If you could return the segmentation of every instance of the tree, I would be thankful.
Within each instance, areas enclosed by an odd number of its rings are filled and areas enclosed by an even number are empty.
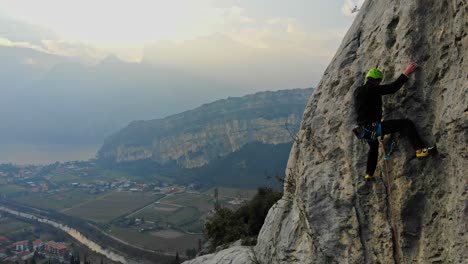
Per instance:
[[[193,249],[186,249],[185,255],[190,259],[194,258],[195,257],[197,253],[195,248],[191,248]]]
[[[71,257],[70,258],[70,264],[80,264],[80,262],[79,253],[73,253]]]
[[[87,256],[85,253],[84,258],[84,264],[91,264],[91,263],[88,259],[87,261]]]
[[[239,218],[236,218],[234,212],[227,208],[218,207],[215,212],[215,213],[208,221],[205,226],[205,232],[207,236],[211,241],[211,244],[213,251],[217,246],[234,241],[238,239],[247,235],[246,231],[247,229]]]
[[[27,246],[29,251],[32,252],[33,252],[34,248],[33,250],[33,244],[31,240],[29,240]]]
[[[243,239],[244,244],[255,244],[255,238],[258,234],[263,224],[267,214],[272,205],[278,201],[282,197],[282,193],[270,188],[259,188],[257,193],[252,200],[245,204],[235,211],[225,208],[217,207],[215,214],[209,218],[205,226],[205,232],[211,243],[212,250],[214,250],[217,246],[235,241],[241,239]]]
[[[74,252],[70,258],[70,264],[80,264],[80,259],[79,252],[75,252],[75,254]]]
[[[174,260],[173,263],[174,264],[180,264],[181,263],[178,251],[176,251],[176,255]]]

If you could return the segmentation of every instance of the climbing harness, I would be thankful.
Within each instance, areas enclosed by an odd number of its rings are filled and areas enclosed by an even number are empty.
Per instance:
[[[382,136],[380,143],[383,152],[384,158],[386,182],[381,178],[385,188],[387,196],[386,203],[387,201],[387,215],[390,219],[390,223],[392,234],[392,240],[394,247],[393,246],[394,258],[395,264],[399,264],[400,262],[399,249],[400,251],[398,236],[398,230],[394,220],[393,209],[392,203],[393,199],[391,189],[391,178],[389,172],[389,164],[390,157],[396,148],[396,142],[392,140],[390,150],[387,155]]]
[[[352,129],[353,132],[357,138],[368,142],[372,142],[376,141],[379,136],[382,136],[382,129],[381,122],[375,122],[370,124],[364,125],[358,125]]]

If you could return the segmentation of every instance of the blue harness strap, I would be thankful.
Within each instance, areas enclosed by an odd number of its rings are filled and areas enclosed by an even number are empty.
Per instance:
[[[366,128],[363,129],[367,132],[370,133],[370,138],[367,139],[368,142],[373,142],[377,140],[377,138],[382,136],[382,129],[381,122],[377,122],[377,124],[375,125],[373,130],[370,130]]]

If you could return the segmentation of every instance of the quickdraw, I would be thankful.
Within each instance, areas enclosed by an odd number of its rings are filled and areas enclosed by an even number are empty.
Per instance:
[[[387,151],[387,154],[386,154],[384,159],[386,160],[390,160],[391,155],[397,150],[397,145],[396,141],[392,139],[390,145],[389,151]]]

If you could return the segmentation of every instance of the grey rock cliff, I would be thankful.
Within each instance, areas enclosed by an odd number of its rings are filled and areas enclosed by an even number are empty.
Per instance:
[[[285,128],[285,123],[289,123],[290,129],[298,129],[305,105],[313,90],[309,89],[294,89],[271,92],[263,92],[241,97],[224,99],[178,114],[162,119],[146,121],[136,121],[106,140],[98,155],[99,158],[118,162],[150,159],[161,164],[176,161],[181,167],[188,168],[199,167],[220,156],[224,156],[238,150],[249,142],[259,142],[267,144],[278,144],[292,142],[291,134]]]
[[[414,1],[390,0],[367,0],[364,5],[319,84],[306,109],[298,140],[292,149],[288,165],[284,196],[270,211],[258,238],[258,244],[252,249],[257,263],[428,263],[466,263],[468,256],[468,237],[467,233],[468,205],[467,196],[468,144],[468,5],[466,0],[436,0]],[[365,72],[370,68],[378,66],[384,70],[384,81],[390,81],[399,75],[408,61],[416,61],[421,67],[397,94],[384,97],[384,119],[397,118],[409,118],[414,121],[423,139],[429,144],[437,143],[439,153],[424,160],[414,159],[414,152],[405,137],[399,139],[399,152],[395,153],[389,163],[390,180],[385,177],[382,154],[377,173],[379,177],[374,184],[366,184],[363,180],[368,147],[354,138],[351,132],[355,118],[352,105],[354,89],[364,81]],[[225,254],[217,252],[218,259],[223,255],[224,263],[239,262],[242,255]],[[255,263],[245,257],[242,263]],[[395,238],[391,228],[395,226]],[[210,263],[193,261],[188,263]]]

